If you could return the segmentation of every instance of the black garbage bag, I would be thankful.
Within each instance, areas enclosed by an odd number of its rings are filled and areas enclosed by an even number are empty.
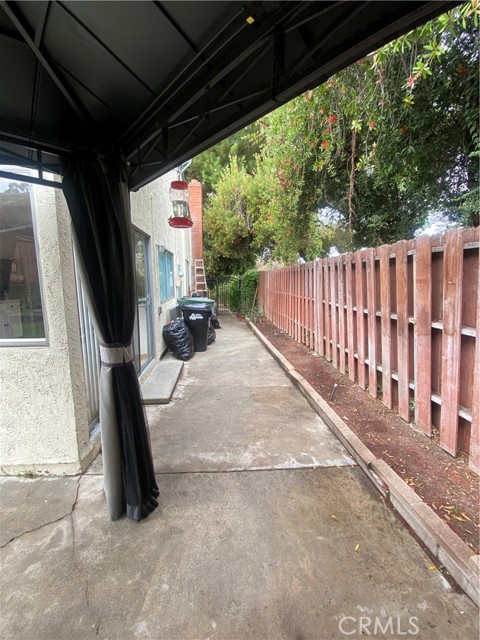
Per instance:
[[[212,325],[214,329],[220,329],[221,327],[218,319],[216,316],[212,316],[211,321],[211,325]]]
[[[209,345],[215,341],[216,337],[216,333],[215,329],[211,324],[208,329],[208,333],[207,344]]]
[[[178,319],[164,325],[162,333],[166,346],[173,354],[177,359],[185,361],[190,359],[194,354],[194,343],[192,334],[182,319]]]

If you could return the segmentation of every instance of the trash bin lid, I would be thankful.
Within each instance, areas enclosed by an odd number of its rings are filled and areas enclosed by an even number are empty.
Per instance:
[[[194,304],[205,303],[211,305],[215,304],[215,300],[205,297],[190,297],[186,296],[177,299],[179,304],[181,305],[188,304]]]
[[[190,310],[190,309],[211,310],[211,305],[206,303],[192,303],[194,302],[190,303],[181,304],[180,307],[182,310],[185,309]]]

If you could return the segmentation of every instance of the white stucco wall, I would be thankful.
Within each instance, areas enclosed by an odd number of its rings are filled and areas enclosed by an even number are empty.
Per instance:
[[[162,333],[163,326],[170,320],[170,310],[177,305],[176,298],[177,286],[181,286],[183,296],[187,294],[186,285],[185,262],[186,258],[191,263],[191,229],[174,229],[168,225],[168,219],[172,212],[171,202],[169,196],[169,189],[171,181],[178,180],[178,171],[172,171],[132,194],[131,195],[131,208],[132,224],[150,238],[151,271],[153,294],[153,303],[152,307],[155,338],[155,355],[157,359],[161,356],[165,348]],[[160,242],[174,255],[174,281],[175,297],[167,301],[160,302],[160,288],[157,251]],[[183,278],[179,278],[177,268],[179,263],[183,272]]]
[[[0,346],[0,472],[5,474],[28,472],[44,472],[53,474],[78,473],[85,469],[100,449],[100,437],[90,443],[84,373],[77,302],[69,211],[61,189],[33,186],[33,195],[39,273],[43,288],[43,304],[47,341],[43,346]],[[131,195],[132,211],[132,224],[149,237],[153,302],[152,311],[154,330],[155,360],[161,356],[165,348],[162,336],[163,325],[170,320],[170,310],[176,306],[176,297],[161,303],[158,264],[158,246],[161,242],[174,256],[174,287],[181,286],[182,295],[186,295],[186,277],[178,278],[177,264],[185,274],[185,259],[191,260],[191,230],[170,228],[167,221],[172,212],[169,191],[170,182],[179,178],[175,170]]]
[[[53,188],[34,186],[34,213],[40,274],[43,285],[43,305],[48,342],[42,346],[0,346],[0,468],[3,473],[18,473],[24,471],[59,473],[78,473],[90,462],[100,445],[89,443],[84,381],[68,208],[61,191]]]

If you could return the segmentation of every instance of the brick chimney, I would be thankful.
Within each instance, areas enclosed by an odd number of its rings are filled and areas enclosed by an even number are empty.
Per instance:
[[[191,231],[192,245],[192,261],[195,265],[195,259],[203,259],[203,237],[202,214],[202,185],[197,179],[193,179],[188,185],[189,193],[189,206],[193,224]]]

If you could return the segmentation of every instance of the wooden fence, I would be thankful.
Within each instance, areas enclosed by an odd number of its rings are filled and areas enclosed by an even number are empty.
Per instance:
[[[480,474],[480,338],[480,284],[479,251],[480,228],[453,230],[442,236],[428,236],[280,269],[260,273],[259,302],[266,317],[293,338],[315,351],[375,398],[379,397],[387,408],[395,408],[404,421],[412,421],[426,434],[436,436],[441,447],[454,456],[460,451],[469,452],[469,466],[475,473]]]

